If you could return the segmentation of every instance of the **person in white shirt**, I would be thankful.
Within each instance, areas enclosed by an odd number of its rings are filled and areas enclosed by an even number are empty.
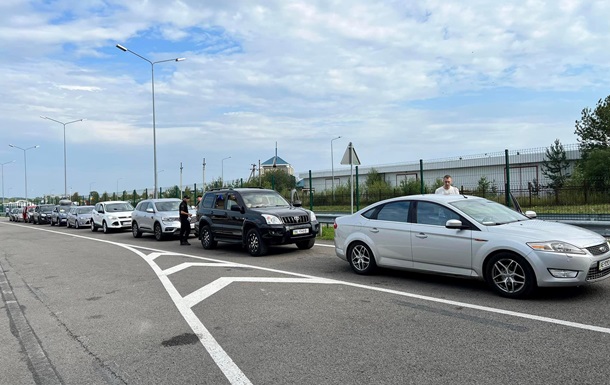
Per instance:
[[[450,175],[445,175],[443,178],[443,186],[440,187],[436,189],[435,194],[450,195],[458,195],[460,194],[459,189],[451,185],[452,183],[452,179]]]

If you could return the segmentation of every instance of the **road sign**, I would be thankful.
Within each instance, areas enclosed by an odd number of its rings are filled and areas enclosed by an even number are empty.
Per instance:
[[[340,163],[340,164],[345,165],[359,165],[361,164],[358,157],[356,152],[351,142],[350,142],[346,150]]]

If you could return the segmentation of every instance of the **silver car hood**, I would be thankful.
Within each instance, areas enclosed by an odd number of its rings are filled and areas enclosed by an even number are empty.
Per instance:
[[[575,226],[561,223],[533,219],[531,220],[523,221],[493,226],[485,226],[490,233],[497,233],[504,234],[508,236],[518,236],[521,240],[536,241],[549,241],[554,240],[567,242],[580,247],[587,247],[600,244],[606,241],[601,235],[590,230]]]

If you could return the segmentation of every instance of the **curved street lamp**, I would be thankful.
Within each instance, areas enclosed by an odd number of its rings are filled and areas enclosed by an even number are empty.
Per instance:
[[[46,116],[39,116],[43,119],[50,120],[63,125],[63,131],[64,153],[64,194],[65,198],[70,199],[70,196],[68,195],[67,180],[67,166],[66,145],[66,125],[78,122],[84,121],[86,119],[80,119],[72,121],[66,122],[66,123],[50,118]]]
[[[151,66],[151,73],[152,95],[153,122],[153,141],[154,163],[154,193],[152,197],[157,198],[158,191],[157,172],[157,166],[156,143],[156,129],[155,106],[154,79],[154,65],[159,63],[173,61],[177,62],[187,60],[184,58],[178,58],[162,60],[154,62],[127,48],[119,44],[116,44],[116,47],[122,51],[131,53],[136,56],[148,62]]]
[[[221,188],[224,187],[224,161],[231,158],[231,156],[225,158],[223,158],[221,162]]]
[[[22,150],[24,155],[24,165],[25,185],[25,200],[26,206],[28,206],[27,187],[27,164],[26,151],[30,150],[31,149],[39,148],[41,146],[37,145],[26,148],[25,149],[18,146],[12,145],[14,144],[9,144],[10,147],[16,148]]]

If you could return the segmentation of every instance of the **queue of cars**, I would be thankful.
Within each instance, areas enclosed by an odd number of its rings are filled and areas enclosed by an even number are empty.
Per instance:
[[[486,199],[472,196],[427,194],[399,197],[378,202],[349,215],[337,217],[334,222],[335,235],[334,242],[336,255],[347,262],[356,274],[373,274],[379,267],[484,280],[498,295],[510,298],[526,298],[539,287],[580,286],[610,278],[610,244],[605,238],[594,232],[575,226],[538,220],[535,213],[530,211],[523,213]],[[206,192],[191,219],[191,226],[205,250],[215,249],[220,242],[240,244],[253,256],[264,256],[271,245],[295,244],[299,249],[310,249],[321,227],[314,213],[301,207],[300,201],[288,202],[274,190],[245,188],[241,189],[217,189]],[[147,199],[138,203],[135,208],[127,202],[119,201],[101,202],[92,207],[70,206],[65,223],[76,228],[88,226],[93,231],[129,230],[136,239],[149,232],[159,241],[176,235],[180,232],[179,199]],[[44,223],[41,215],[49,213],[40,207],[31,209],[35,223]],[[60,219],[54,219],[59,226],[64,222]],[[23,218],[30,209],[24,207]],[[56,206],[52,213],[61,213]]]

